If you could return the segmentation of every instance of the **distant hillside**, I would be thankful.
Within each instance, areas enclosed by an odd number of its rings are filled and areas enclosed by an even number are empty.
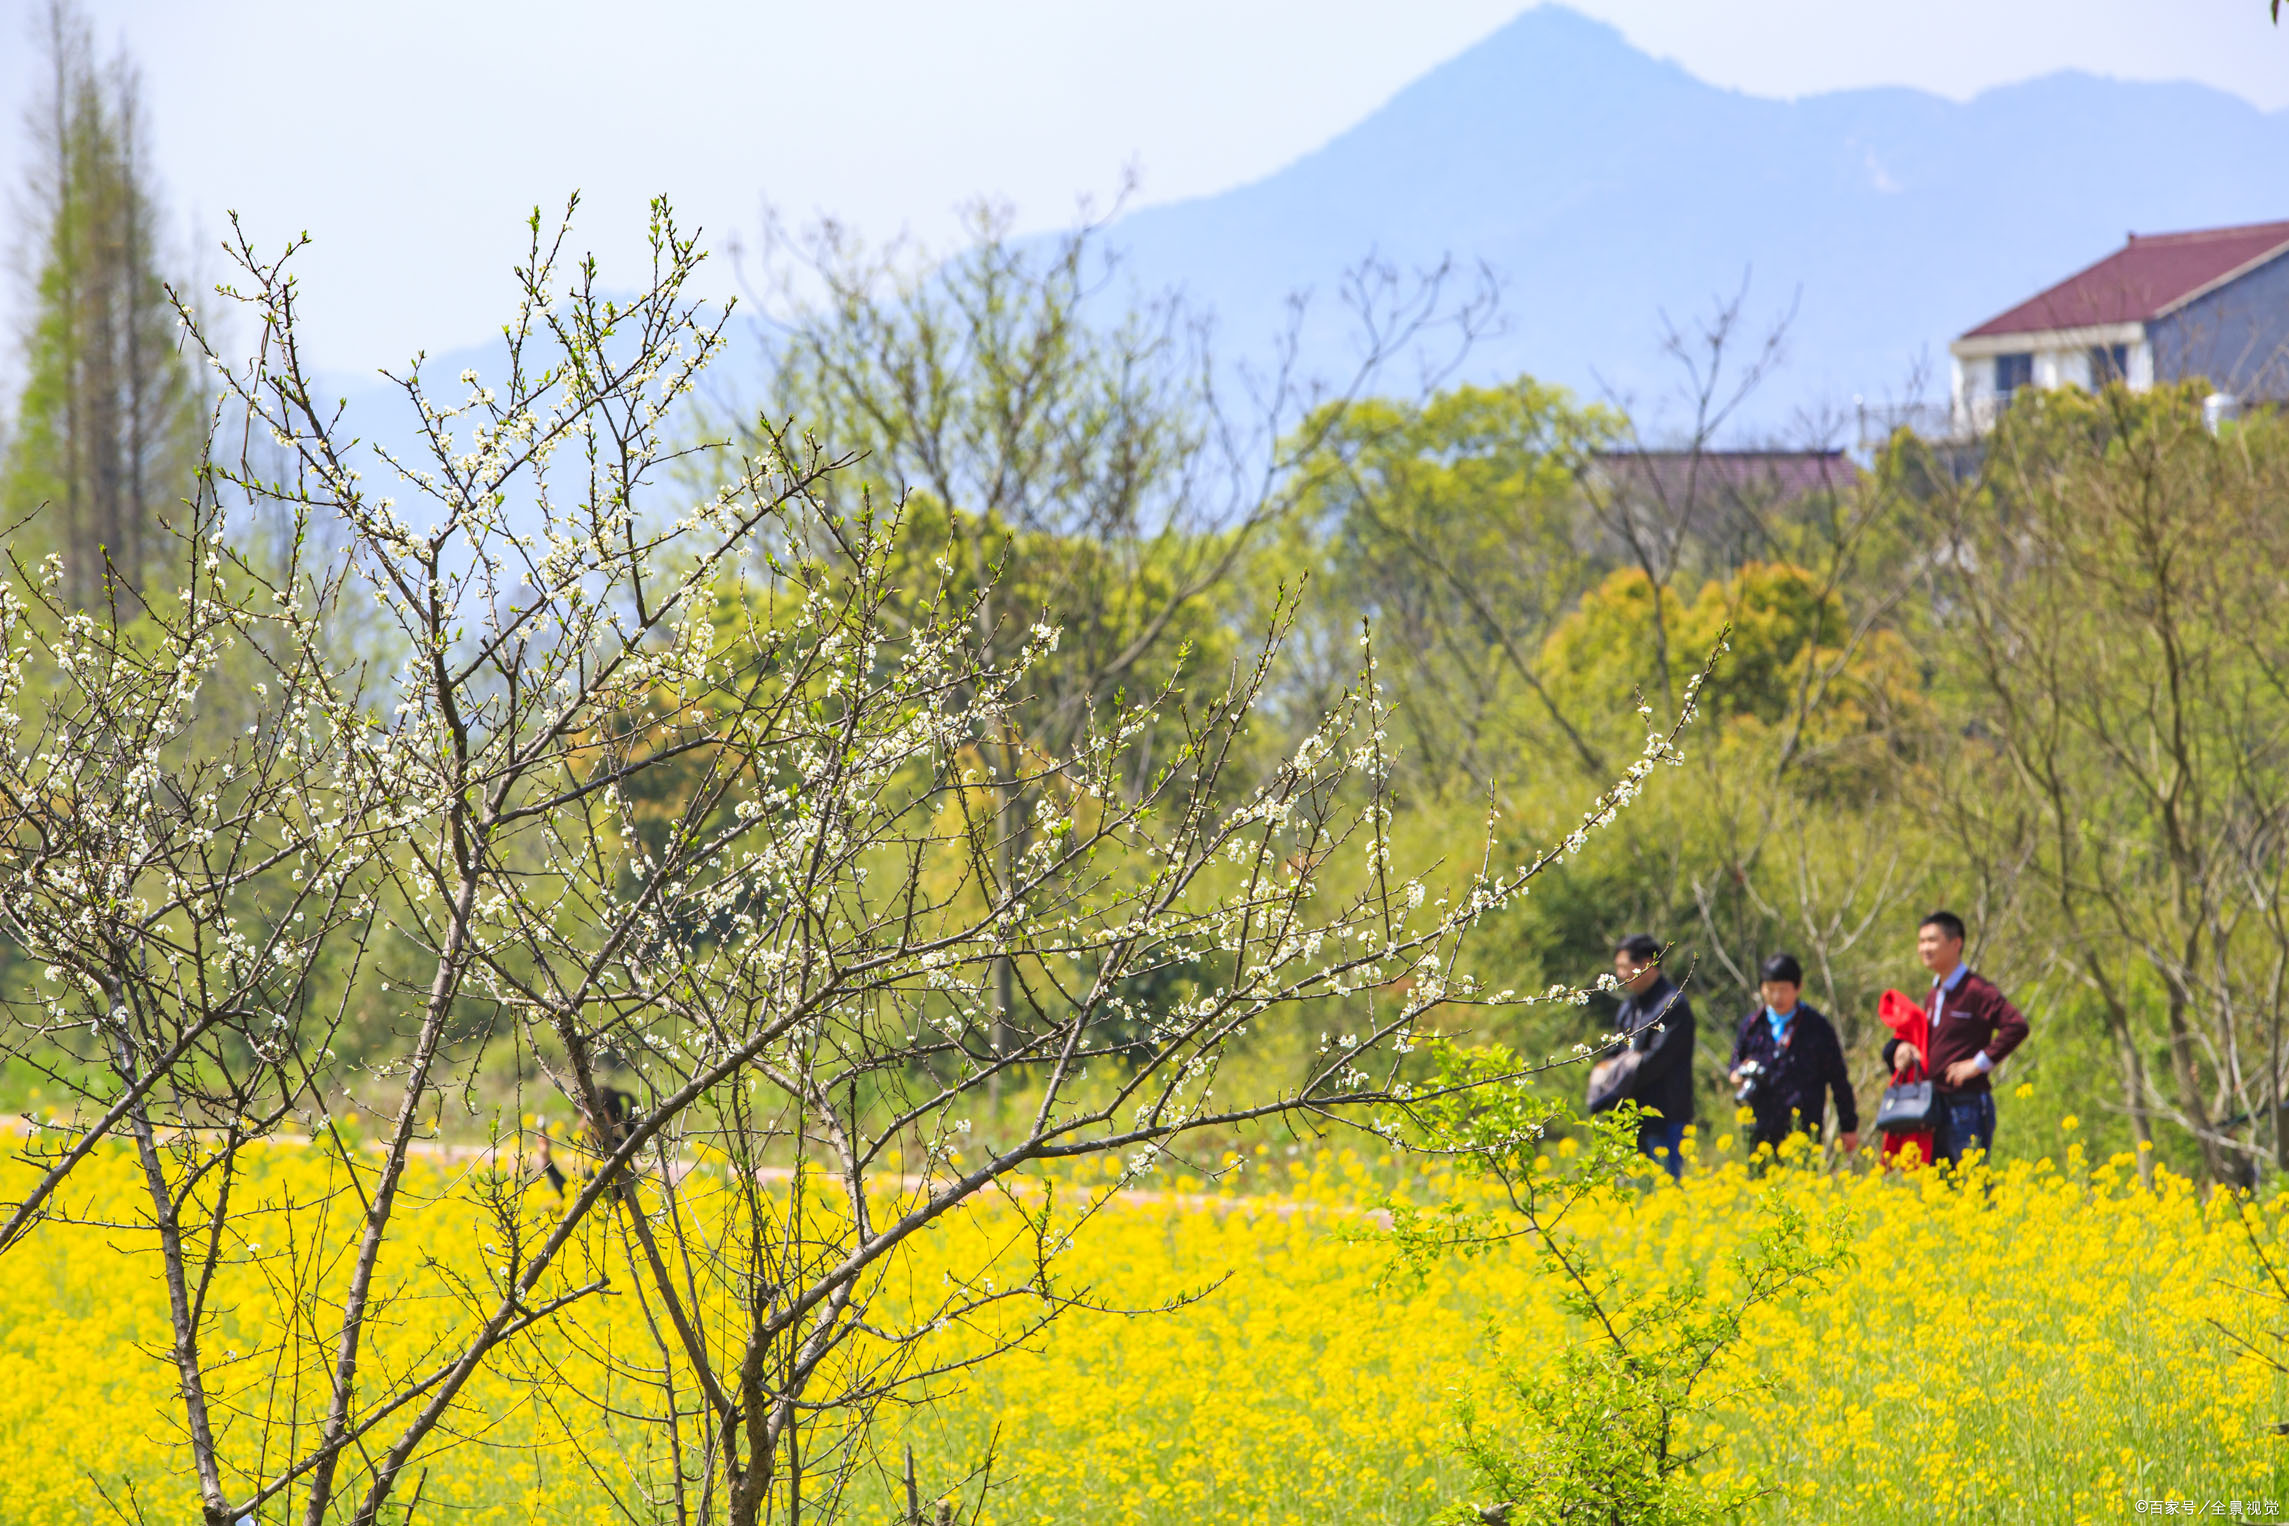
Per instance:
[[[1905,88],[1849,91],[1786,102],[1725,91],[1631,48],[1614,29],[1562,8],[1538,8],[1420,80],[1328,145],[1261,181],[1209,197],[1137,211],[1113,229],[1147,283],[1178,282],[1217,311],[1229,345],[1254,346],[1279,327],[1285,295],[1304,285],[1327,297],[1340,271],[1370,250],[1400,262],[1427,263],[1446,253],[1485,259],[1509,279],[1509,334],[1479,351],[1471,370],[1484,377],[1527,371],[1595,393],[1597,376],[1645,400],[1671,384],[1656,350],[1657,309],[1683,319],[1753,271],[1750,309],[1770,316],[1802,288],[1789,365],[1760,399],[1751,428],[1775,430],[1796,410],[1898,392],[1920,355],[1944,396],[1947,339],[2118,245],[2125,233],[2289,217],[2289,112],[2267,113],[2207,86],[2128,83],[2068,72],[1988,92],[1964,105]],[[1311,353],[1332,364],[1339,335],[1319,329]]]

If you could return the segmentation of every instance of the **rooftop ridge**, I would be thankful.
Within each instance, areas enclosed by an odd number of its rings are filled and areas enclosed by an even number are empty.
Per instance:
[[[2242,237],[2265,231],[2278,231],[2285,238],[2289,238],[2289,218],[2219,227],[2158,233],[2127,233],[2128,242],[2132,244],[2185,243]]]
[[[2099,329],[2151,321],[2178,310],[2289,251],[2289,219],[2146,235],[2131,233],[2119,248],[1961,335],[1965,340],[1989,340],[2011,335]]]

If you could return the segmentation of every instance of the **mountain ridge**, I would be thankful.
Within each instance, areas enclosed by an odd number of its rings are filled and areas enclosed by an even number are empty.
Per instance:
[[[2069,70],[1986,90],[1963,102],[1900,86],[1774,99],[1715,86],[1630,46],[1617,30],[1558,5],[1529,11],[1399,91],[1357,123],[1275,172],[1219,193],[1137,209],[1107,230],[1143,285],[1182,285],[1245,348],[1276,327],[1290,291],[1327,285],[1370,251],[1403,263],[1484,259],[1510,280],[1512,331],[1476,352],[1466,371],[1479,380],[1526,371],[1594,396],[1606,386],[1641,400],[1670,386],[1655,339],[1660,311],[1682,322],[1750,279],[1747,312],[1769,316],[1799,294],[1788,363],[1747,414],[1750,433],[1782,435],[1793,417],[1901,390],[1920,361],[1943,397],[1948,339],[2117,246],[2125,229],[2151,232],[2289,216],[2289,115],[2200,84],[2129,82]],[[1322,320],[1306,338],[1306,357],[1324,364],[1340,352],[1340,328]]]

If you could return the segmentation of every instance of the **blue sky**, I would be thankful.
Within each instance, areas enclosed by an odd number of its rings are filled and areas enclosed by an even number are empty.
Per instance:
[[[1080,195],[1106,196],[1135,165],[1146,202],[1209,193],[1265,174],[1359,119],[1401,86],[1516,15],[1517,0],[1159,0],[1151,6],[1058,0],[838,0],[833,4],[460,0],[341,6],[298,0],[86,0],[105,50],[124,42],[143,67],[163,181],[184,242],[212,246],[232,208],[267,242],[307,229],[318,241],[303,265],[313,336],[323,361],[359,369],[477,340],[504,314],[524,209],[585,191],[584,237],[611,269],[638,254],[645,197],[662,190],[717,235],[756,228],[765,199],[799,220],[830,212],[872,235],[948,236],[955,206],[981,193],[1010,199],[1029,226],[1064,221]],[[1956,96],[2069,66],[2132,78],[2203,80],[2273,109],[2289,104],[2289,36],[2269,27],[2264,0],[1925,0],[1907,7],[1822,0],[1579,0],[1643,47],[1717,83],[1768,96],[1897,83]],[[17,182],[34,0],[0,1],[0,175]],[[12,326],[21,293],[10,284],[0,314]]]

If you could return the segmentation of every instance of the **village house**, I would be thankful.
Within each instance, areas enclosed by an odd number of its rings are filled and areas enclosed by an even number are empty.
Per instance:
[[[1689,544],[1718,563],[1728,565],[1772,554],[1774,519],[1819,496],[1831,500],[1859,484],[1861,471],[1842,449],[1630,449],[1598,453],[1583,483],[1610,531],[1640,534],[1649,544],[1674,544],[1672,555]]]
[[[2115,380],[2140,391],[2158,383],[2205,377],[2215,389],[2212,414],[2235,412],[2243,402],[2289,402],[2289,254],[2289,221],[2130,237],[2122,249],[1963,334],[1952,343],[1951,416],[1958,436],[1984,433],[2020,386],[2097,388]]]

